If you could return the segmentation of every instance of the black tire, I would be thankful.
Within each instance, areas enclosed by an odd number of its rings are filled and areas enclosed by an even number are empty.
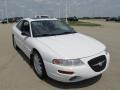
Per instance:
[[[12,40],[13,46],[16,50],[17,46],[14,38],[14,35],[12,35]]]
[[[44,64],[42,59],[40,55],[37,51],[34,51],[32,55],[33,67],[33,69],[37,76],[41,79],[45,79],[47,75],[46,76],[46,72]],[[36,69],[38,69],[35,63],[36,63],[35,58],[36,54],[38,57],[40,66],[41,70],[40,68],[41,72],[41,73]]]

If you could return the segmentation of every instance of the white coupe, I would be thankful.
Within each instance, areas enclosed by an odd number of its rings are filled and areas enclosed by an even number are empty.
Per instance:
[[[14,49],[18,47],[24,52],[31,62],[33,66],[33,68],[36,74],[42,79],[48,76],[55,80],[63,82],[75,82],[91,78],[97,76],[101,74],[106,70],[109,65],[110,57],[109,53],[106,51],[106,47],[100,42],[90,37],[84,35],[75,31],[70,27],[66,24],[58,20],[53,18],[41,19],[33,19],[27,18],[22,20],[15,25],[14,24],[12,31],[12,37]]]

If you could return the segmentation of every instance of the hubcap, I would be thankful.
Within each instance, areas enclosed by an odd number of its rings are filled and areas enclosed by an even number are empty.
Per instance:
[[[40,75],[42,75],[42,64],[38,55],[39,54],[35,54],[34,57],[34,65],[36,72]]]

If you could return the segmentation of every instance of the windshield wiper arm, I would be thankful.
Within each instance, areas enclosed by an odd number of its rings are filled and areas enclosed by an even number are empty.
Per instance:
[[[50,36],[54,36],[51,34],[39,34],[37,35],[36,33],[35,37],[41,37]]]
[[[64,33],[60,33],[59,35],[68,34],[77,33],[75,32],[62,32]]]

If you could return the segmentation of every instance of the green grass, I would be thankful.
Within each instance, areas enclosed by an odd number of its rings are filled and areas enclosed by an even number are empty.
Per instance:
[[[72,26],[89,26],[93,27],[97,26],[101,26],[103,25],[93,23],[80,21],[69,21],[68,24]]]

